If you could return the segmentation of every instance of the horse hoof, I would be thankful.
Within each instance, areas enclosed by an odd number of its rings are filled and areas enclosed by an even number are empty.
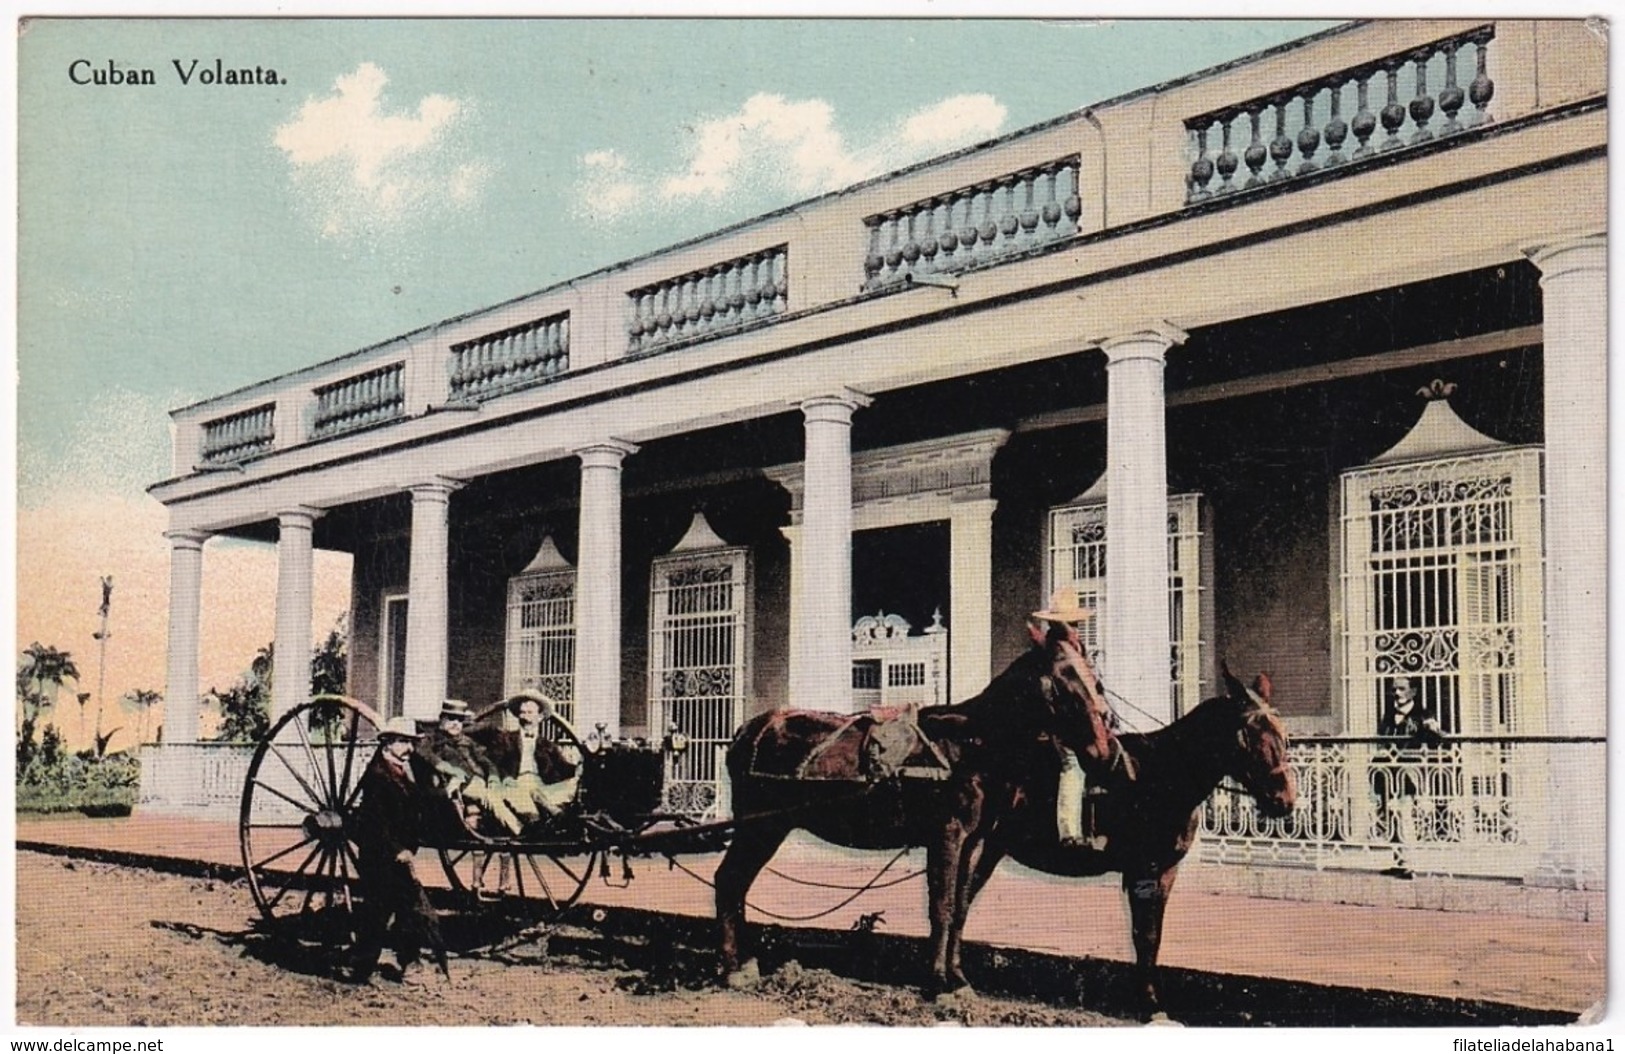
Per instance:
[[[725,984],[729,989],[738,990],[754,988],[760,985],[762,979],[758,962],[753,958],[737,969],[728,973],[725,979]]]
[[[1144,1023],[1148,1026],[1171,1027],[1177,1028],[1184,1027],[1182,1023],[1178,1022],[1173,1019],[1164,1011],[1159,1010],[1149,1016]]]
[[[938,1006],[950,1009],[961,1008],[976,1001],[978,997],[974,989],[968,985],[962,985],[953,989],[937,992],[933,1000]]]

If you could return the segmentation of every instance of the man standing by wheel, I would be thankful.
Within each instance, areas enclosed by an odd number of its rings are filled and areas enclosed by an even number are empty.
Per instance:
[[[379,746],[360,781],[360,801],[355,814],[361,904],[357,913],[358,933],[350,980],[365,984],[377,968],[380,954],[386,942],[393,947],[403,983],[424,984],[420,955],[425,942],[431,948],[443,975],[449,977],[446,950],[438,922],[415,872],[414,859],[420,845],[427,766],[414,765],[414,751],[419,735],[411,718],[392,718],[380,731]]]

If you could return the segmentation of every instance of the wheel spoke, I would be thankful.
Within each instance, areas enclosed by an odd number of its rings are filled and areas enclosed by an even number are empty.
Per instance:
[[[303,874],[305,870],[321,850],[322,846],[318,843],[295,870],[287,876],[286,882],[280,889],[274,898],[265,905],[265,911],[271,912],[293,886],[297,878]]]
[[[330,794],[330,804],[337,805],[342,799],[342,793],[338,783],[336,764],[334,758],[333,744],[332,740],[334,721],[323,726],[327,729],[323,744],[323,753],[325,758],[328,775],[328,786]]]
[[[573,881],[579,886],[585,886],[586,878],[578,874],[571,869],[565,859],[549,856],[550,860]],[[583,874],[590,877],[591,873],[592,856],[588,857],[588,866]]]
[[[345,810],[351,806],[350,798],[352,793],[350,783],[353,761],[357,745],[357,734],[360,717],[358,712],[351,709],[349,733],[346,739],[346,747],[343,780],[340,785],[339,798],[344,804]]]
[[[289,846],[254,864],[255,868],[263,868],[275,861],[292,853],[315,840],[313,836],[306,835],[303,839]]]
[[[324,878],[326,869],[330,858],[330,854],[326,847],[320,847],[322,856],[306,888],[302,905],[299,914],[303,916],[308,915],[313,898],[322,884],[319,879]]]
[[[327,869],[327,876],[331,881],[326,884],[322,891],[322,902],[324,911],[330,911],[333,905],[333,892],[338,880],[338,853],[336,849],[329,852]]]
[[[309,813],[314,811],[309,803],[298,801],[274,787],[268,784],[256,776],[253,780],[254,784],[267,792],[280,798],[304,812]]]
[[[333,802],[331,786],[322,784],[321,765],[316,756],[303,720],[298,715],[290,722],[294,727],[311,765],[310,776],[326,793],[318,799],[319,803],[325,807]]]
[[[361,876],[361,869],[356,849],[352,847],[349,841],[345,840],[342,844],[343,853],[347,857],[350,866],[354,868],[355,873],[358,883]]]
[[[275,743],[267,741],[266,746],[269,752],[277,757],[288,771],[310,797],[312,801],[319,810],[323,803],[322,797],[318,794],[288,760]]]
[[[351,870],[347,859],[350,853],[347,841],[343,845],[344,852],[339,855],[339,862],[343,871],[344,879],[339,889],[344,911],[349,914],[353,914],[354,906],[351,894],[352,881]],[[355,877],[355,881],[359,881],[359,873]]]
[[[559,910],[560,906],[555,898],[535,856],[531,855],[526,858],[539,884],[541,892],[555,911]]]

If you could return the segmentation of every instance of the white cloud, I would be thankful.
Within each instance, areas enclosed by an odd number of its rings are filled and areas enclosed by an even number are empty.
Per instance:
[[[686,129],[682,162],[671,171],[638,171],[614,150],[596,150],[580,157],[581,175],[577,185],[577,212],[596,220],[616,220],[666,205],[699,202],[716,204],[747,196],[752,205],[764,194],[780,198],[809,196],[843,187],[884,172],[995,135],[1003,127],[1007,109],[989,94],[959,95],[942,100],[892,122],[870,141],[850,143],[840,130],[834,108],[822,99],[792,100],[780,95],[761,93],[751,97],[734,113],[697,121]]]
[[[413,110],[386,111],[384,93],[389,77],[370,61],[335,80],[333,94],[307,99],[291,120],[275,129],[274,142],[286,155],[295,184],[321,233],[326,237],[373,236],[444,208],[462,208],[476,203],[491,172],[490,162],[468,157],[454,133],[466,124],[471,107],[464,101],[435,93],[421,98]]]
[[[1007,114],[1007,109],[989,94],[970,94],[951,97],[913,114],[902,123],[902,137],[909,146],[928,153],[943,152],[976,139],[984,139],[997,133]]]

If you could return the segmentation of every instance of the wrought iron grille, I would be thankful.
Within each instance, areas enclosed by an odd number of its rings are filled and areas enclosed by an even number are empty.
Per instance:
[[[557,701],[559,716],[574,726],[575,713],[574,680],[576,632],[575,619],[576,574],[573,570],[531,572],[514,577],[509,583],[504,685],[507,696],[532,688]]]
[[[1539,449],[1526,448],[1448,459],[1363,469],[1344,475],[1342,485],[1342,560],[1345,727],[1352,733],[1373,734],[1386,699],[1398,682],[1409,681],[1448,733],[1470,735],[1539,733],[1545,730]]]
[[[1206,643],[1205,579],[1210,561],[1204,559],[1205,536],[1200,524],[1201,494],[1192,493],[1169,497],[1170,689],[1174,715],[1182,715],[1203,698],[1204,682],[1203,660]],[[1107,603],[1106,580],[1108,553],[1105,501],[1090,499],[1051,509],[1046,595],[1068,584],[1077,590],[1081,607],[1095,611],[1095,617],[1078,625],[1079,638],[1093,657],[1105,683],[1110,684],[1110,659],[1102,645],[1101,632]]]
[[[722,804],[722,752],[741,720],[748,679],[748,625],[750,565],[746,549],[734,548],[658,558],[652,565],[650,607],[650,734],[661,737],[670,726],[687,735],[689,747],[673,757],[666,779],[666,808],[701,819],[715,819]]]

